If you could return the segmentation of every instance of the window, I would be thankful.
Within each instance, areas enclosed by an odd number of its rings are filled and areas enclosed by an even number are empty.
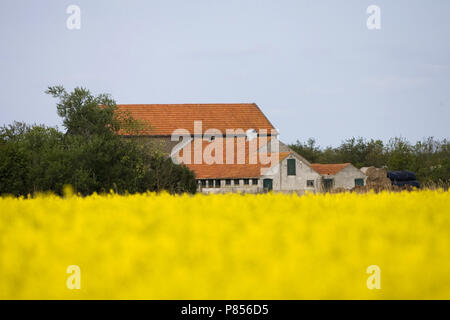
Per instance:
[[[258,185],[258,179],[252,179],[252,185]]]
[[[215,186],[216,188],[220,188],[221,184],[221,180],[219,179],[218,178],[215,182]]]
[[[356,179],[354,180],[355,182],[355,186],[364,186],[364,179]]]
[[[249,185],[249,179],[244,179],[244,185]]]
[[[201,180],[201,187],[206,188],[207,183],[206,182],[208,181],[204,180]]]
[[[225,182],[226,180],[226,185],[231,185],[231,179],[226,179]]]
[[[307,180],[307,187],[314,187],[314,180]]]
[[[208,181],[208,187],[210,188],[214,187],[214,180],[210,179]]]
[[[296,160],[294,159],[288,159],[287,162],[287,175],[296,175]]]
[[[240,184],[240,180],[238,179],[234,179],[234,185],[239,185]]]

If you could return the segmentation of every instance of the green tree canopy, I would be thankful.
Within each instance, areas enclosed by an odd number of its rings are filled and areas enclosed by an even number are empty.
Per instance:
[[[62,118],[66,132],[62,133],[56,128],[47,127],[43,125],[28,125],[16,122],[11,125],[0,128],[0,194],[24,195],[36,192],[51,191],[61,194],[64,185],[69,184],[78,192],[85,195],[95,192],[107,192],[111,189],[119,193],[130,192],[128,193],[166,190],[173,193],[189,192],[194,194],[196,190],[195,174],[186,167],[175,164],[169,158],[163,156],[136,140],[124,138],[117,133],[139,130],[145,125],[134,119],[128,114],[118,112],[115,102],[109,95],[103,94],[94,96],[85,88],[75,88],[73,92],[68,92],[61,86],[49,87],[46,92],[58,99],[57,112]]]
[[[450,182],[450,143],[447,139],[437,140],[432,137],[417,142],[413,145],[405,139],[397,137],[390,139],[386,145],[380,140],[368,140],[361,138],[351,138],[344,141],[337,147],[331,147],[321,148],[314,139],[310,138],[306,143],[298,141],[289,147],[313,163],[336,163],[349,162],[359,168],[368,166],[383,167],[389,170],[409,170],[415,172],[420,181],[426,183],[431,182],[443,185],[448,186]]]

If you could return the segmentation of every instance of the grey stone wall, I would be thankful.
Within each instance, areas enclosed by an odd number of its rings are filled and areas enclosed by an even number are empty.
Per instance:
[[[350,165],[343,169],[335,175],[323,175],[323,179],[333,179],[334,181],[333,185],[333,189],[339,188],[350,189],[355,188],[355,179],[362,179],[365,181],[366,177],[364,173],[363,173],[358,169],[352,165]]]
[[[352,165],[350,165],[343,169],[335,175],[334,188],[340,188],[351,189],[355,187],[355,179],[361,179],[365,180],[366,177],[364,173],[363,173],[358,169]]]
[[[320,182],[321,176],[304,162],[302,158],[293,153],[288,156],[261,177],[261,180],[265,178],[269,178],[273,179],[273,189],[276,191],[288,192],[295,191],[309,191],[314,192],[320,190]],[[296,159],[296,175],[288,175],[287,164],[289,159]],[[306,184],[308,180],[313,180],[313,186],[311,187]]]

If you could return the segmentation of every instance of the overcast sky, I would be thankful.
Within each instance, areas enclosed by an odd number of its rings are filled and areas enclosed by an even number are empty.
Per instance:
[[[71,90],[76,86],[85,86],[95,93],[110,93],[118,103],[221,103],[256,102],[281,134],[281,139],[287,142],[315,137],[321,145],[337,145],[344,139],[354,136],[386,140],[394,136],[402,136],[412,141],[426,137],[449,138],[450,98],[450,0],[398,0],[394,1],[336,0],[251,1],[243,0],[117,1],[1,0],[0,57],[0,125],[7,124],[15,120],[61,126],[56,114],[55,101],[44,93],[46,86],[60,84]],[[381,7],[381,30],[368,30],[366,9],[371,3]],[[68,30],[66,8],[72,3],[81,8],[81,29]]]

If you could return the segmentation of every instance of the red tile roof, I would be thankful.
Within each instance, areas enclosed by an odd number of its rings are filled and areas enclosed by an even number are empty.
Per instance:
[[[340,164],[311,164],[311,168],[315,170],[317,172],[322,175],[334,175],[336,174],[349,165],[351,164],[349,163],[342,163]]]
[[[237,160],[238,153],[237,150],[238,145],[237,139],[233,139],[234,153],[234,159],[232,164],[226,164],[226,157],[227,153],[226,146],[226,141],[231,138],[224,139],[216,139],[214,143],[223,144],[222,160],[222,164],[212,163],[214,164],[208,164],[203,161],[199,164],[194,164],[194,142],[189,143],[190,149],[190,163],[185,163],[187,167],[196,173],[197,179],[204,179],[249,178],[257,178],[261,176],[263,171],[270,169],[271,165],[275,165],[288,156],[291,152],[281,152],[277,154],[273,154],[277,160],[271,164],[263,164],[261,160],[261,155],[268,157],[273,155],[270,153],[257,153],[258,157],[255,157],[253,163],[250,163],[250,145],[246,140],[245,145],[245,155],[242,160],[243,164],[239,164]],[[203,141],[202,144],[203,156],[205,153],[205,149],[214,142]],[[183,152],[189,147],[185,146],[179,154],[178,160],[183,156]],[[257,138],[262,145],[264,145],[264,139]],[[206,154],[211,154],[210,152],[206,151]],[[259,145],[257,149],[261,148]]]
[[[208,129],[214,128],[220,130],[224,135],[227,129],[243,129],[245,131],[249,129],[254,129],[258,131],[265,128],[270,135],[270,130],[275,129],[256,104],[252,103],[250,104],[132,104],[128,104],[117,105],[119,111],[125,111],[130,113],[133,118],[146,122],[152,127],[148,130],[146,130],[141,134],[146,135],[171,135],[175,129],[187,129],[192,135],[194,132],[194,121],[201,120],[203,132]]]

